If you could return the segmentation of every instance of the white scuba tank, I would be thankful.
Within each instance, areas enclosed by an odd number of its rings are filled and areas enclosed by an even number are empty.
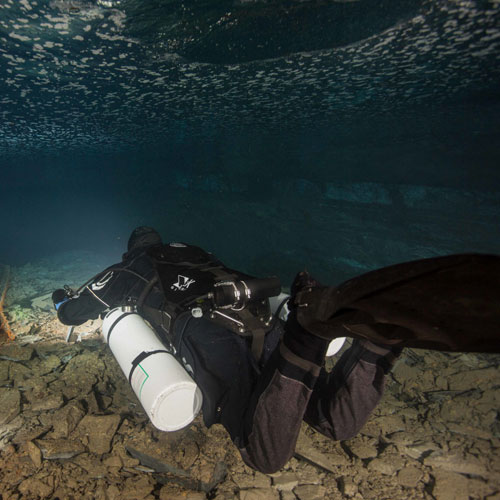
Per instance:
[[[118,307],[108,312],[103,322],[102,335],[132,387],[153,425],[161,431],[175,431],[189,425],[197,415],[202,405],[202,392],[184,368],[166,348],[143,318],[129,307]]]
[[[347,337],[340,337],[332,340],[329,345],[327,350],[326,357],[330,357],[336,354],[342,347]],[[279,306],[289,295],[282,293],[280,295],[273,297],[269,298],[271,310],[274,315]],[[287,317],[290,312],[288,308],[288,303],[285,303],[280,312],[279,317],[282,321],[286,321]]]

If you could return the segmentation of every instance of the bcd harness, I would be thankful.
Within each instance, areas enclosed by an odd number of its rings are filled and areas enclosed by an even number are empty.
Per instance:
[[[189,312],[195,317],[205,316],[212,321],[242,336],[251,338],[252,353],[256,360],[260,359],[266,334],[274,325],[268,297],[280,294],[281,288],[278,278],[257,279],[243,273],[227,268],[211,254],[196,246],[179,243],[173,243],[165,245],[152,247],[146,251],[152,261],[155,272],[154,277],[148,281],[136,302],[137,310],[151,320],[165,332],[169,342],[173,344],[173,325],[180,314]],[[148,295],[158,284],[164,294],[164,302],[160,310],[144,304]]]

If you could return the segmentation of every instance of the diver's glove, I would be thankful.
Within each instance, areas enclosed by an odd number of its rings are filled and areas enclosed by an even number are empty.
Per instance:
[[[295,299],[296,295],[303,290],[307,288],[311,288],[322,287],[324,286],[319,281],[312,277],[308,271],[300,271],[296,276],[291,286],[291,295],[292,299]]]
[[[323,364],[330,340],[316,336],[303,327],[299,321],[299,317],[302,308],[309,306],[300,301],[302,294],[307,291],[322,287],[321,283],[314,278],[306,271],[299,272],[293,282],[291,288],[291,296],[288,303],[288,307],[290,311],[284,327],[285,333],[283,337],[283,343],[291,352],[300,358],[309,361],[320,368]]]
[[[53,292],[52,296],[52,300],[54,304],[55,309],[58,310],[61,304],[62,304],[68,300],[73,296],[73,293],[71,289],[66,285],[64,288],[58,289]]]
[[[288,302],[288,306],[290,313],[288,316],[286,324],[286,329],[297,333],[298,332],[305,331],[298,321],[297,316],[299,307],[304,307],[300,302],[301,291],[302,292],[316,288],[323,287],[321,283],[314,278],[306,271],[301,271],[296,276],[291,286],[291,296]]]

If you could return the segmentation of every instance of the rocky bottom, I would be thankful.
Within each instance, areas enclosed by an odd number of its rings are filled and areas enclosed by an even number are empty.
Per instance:
[[[406,349],[388,380],[386,395],[357,438],[334,443],[303,424],[295,455],[279,473],[265,475],[254,471],[244,464],[224,429],[218,424],[207,430],[200,415],[190,427],[174,433],[160,432],[151,425],[108,348],[99,339],[99,322],[89,322],[75,331],[72,338],[81,341],[65,343],[67,331],[44,306],[42,297],[36,313],[19,315],[12,325],[18,337],[13,343],[3,338],[0,350],[0,500],[29,499],[178,499],[303,500],[347,498],[360,499],[500,499],[500,425],[498,414],[500,399],[500,355],[449,354]]]

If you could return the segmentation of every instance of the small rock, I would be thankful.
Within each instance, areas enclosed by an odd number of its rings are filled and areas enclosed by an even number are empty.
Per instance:
[[[237,485],[239,489],[258,488],[267,488],[271,486],[271,481],[270,477],[262,473],[256,472],[255,474],[235,473],[231,474],[231,478],[236,485]]]
[[[496,474],[489,470],[487,462],[484,461],[477,457],[470,455],[465,456],[461,453],[450,453],[434,452],[423,460],[424,465],[450,472],[457,474],[464,474],[482,477],[486,479],[491,477],[491,479],[496,479]]]
[[[36,444],[31,441],[27,443],[27,447],[28,453],[33,463],[36,467],[40,467],[42,462],[42,455],[41,451]]]
[[[367,470],[374,472],[378,472],[385,475],[390,476],[394,475],[401,467],[401,464],[398,463],[391,460],[387,460],[382,458],[376,458],[371,460],[367,466]]]
[[[406,426],[403,419],[400,415],[387,415],[380,419],[380,424],[383,434],[391,434],[405,430]]]
[[[53,491],[53,487],[52,487],[38,479],[34,478],[28,478],[20,483],[18,488],[19,490],[25,498],[40,498],[44,499],[49,497]]]
[[[439,452],[440,450],[439,445],[432,441],[427,441],[425,442],[416,442],[409,445],[400,447],[401,452],[404,453],[411,458],[418,460],[423,456],[428,454],[430,452]]]
[[[22,429],[26,426],[26,419],[20,414],[14,418],[7,424],[2,425],[0,428],[0,451],[7,447],[12,443],[18,440],[18,436],[23,433]],[[16,442],[16,444],[25,443],[25,439],[20,442]]]
[[[400,415],[404,418],[405,422],[408,422],[408,420],[414,420],[418,419],[419,413],[417,409],[410,407],[405,407],[407,408],[402,408],[398,413],[398,415]]]
[[[205,493],[199,492],[187,492],[185,498],[185,500],[206,500],[207,496]]]
[[[9,378],[13,381],[16,386],[24,385],[24,381],[32,379],[33,377],[32,371],[28,368],[20,363],[11,362],[9,370]]]
[[[43,458],[48,460],[65,459],[71,458],[85,451],[85,447],[78,441],[63,439],[59,439],[51,440],[48,439],[44,440],[37,440],[36,444],[41,450]]]
[[[496,380],[500,377],[500,371],[498,368],[490,367],[490,368],[475,370],[469,370],[465,373],[461,372],[455,374],[449,377],[448,381],[450,390],[467,390],[475,388],[487,389],[494,385]]]
[[[486,482],[473,478],[468,478],[468,491],[469,497],[476,498],[492,500],[500,498],[500,494],[495,495],[496,492],[498,492],[498,484],[492,481]]]
[[[441,407],[440,413],[441,419],[445,421],[460,422],[464,420],[469,421],[472,417],[472,408],[467,405],[462,404],[454,400],[448,400],[443,403]]]
[[[392,374],[395,380],[407,388],[412,387],[418,385],[418,380],[422,377],[423,371],[417,367],[413,367],[403,362],[396,365],[392,371]]]
[[[21,398],[20,393],[17,389],[9,388],[0,388],[0,425],[6,424],[15,418],[20,412],[20,404]]]
[[[461,475],[450,472],[437,470],[432,473],[434,477],[435,481],[432,491],[434,497],[440,500],[469,500],[468,487],[468,482],[467,478]]]
[[[112,485],[107,488],[106,493],[107,499],[112,500],[119,500],[121,495],[120,491],[116,485]]]
[[[324,500],[325,496],[326,488],[320,485],[302,485],[296,487],[292,492],[301,500]]]
[[[32,441],[45,434],[52,428],[51,424],[44,424],[37,420],[27,420],[24,424],[22,430],[16,434],[15,438],[13,438],[12,442],[18,445],[22,444],[29,441]],[[18,419],[16,418],[12,423],[13,423]],[[20,416],[17,418],[21,418]]]
[[[61,394],[53,394],[46,397],[39,399],[31,404],[31,410],[36,412],[52,410],[58,409],[62,406],[64,402]]]
[[[406,487],[412,488],[416,487],[417,483],[422,479],[422,472],[419,468],[412,466],[403,469],[398,472],[397,479],[399,484]]]
[[[178,485],[172,483],[168,483],[161,487],[159,494],[159,500],[206,500],[207,497],[205,493],[188,490],[183,488]],[[234,495],[232,499],[234,500]]]
[[[29,361],[33,354],[33,348],[29,346],[22,347],[16,343],[9,343],[1,346],[0,349],[0,359],[8,360],[13,361]]]
[[[414,442],[415,440],[413,436],[407,432],[406,431],[402,431],[400,432],[395,432],[386,437],[386,440],[397,445],[408,445]]]
[[[201,481],[202,483],[209,484],[213,476],[214,468],[214,464],[210,461],[202,460],[197,469],[197,476]]]
[[[47,311],[52,311],[54,306],[52,301],[51,298],[52,293],[48,293],[50,294],[45,294],[37,297],[35,298],[31,301],[31,305],[32,309],[38,308]]]
[[[86,415],[80,422],[77,427],[76,432],[83,438],[88,438],[88,448],[91,453],[101,454],[109,452],[111,448],[111,442],[119,425],[121,419],[120,415],[114,415],[98,416]]]
[[[152,453],[149,454],[144,451],[138,450],[127,444],[122,451],[122,445],[118,444],[113,447],[113,454],[120,456],[125,466],[130,467],[129,460],[136,460],[136,464],[140,463],[142,465],[150,468],[159,473],[167,473],[182,477],[189,477],[190,473],[179,468],[168,462],[173,462],[172,457],[168,458],[168,452],[165,456],[160,456],[155,449],[150,449],[151,447],[145,446],[142,448]],[[214,468],[213,463],[208,463],[204,461],[200,465],[200,475],[203,474],[203,478],[199,478],[207,484],[213,476]],[[134,458],[132,459],[127,452]]]
[[[11,364],[7,361],[0,361],[0,382],[2,382],[8,380],[9,376],[9,364]]]
[[[53,424],[53,431],[50,436],[52,439],[61,438],[67,438],[85,415],[82,407],[80,403],[75,401],[70,401],[69,403],[59,410],[54,413]]]
[[[175,458],[176,462],[184,469],[189,469],[197,459],[199,455],[199,448],[196,443],[197,442],[189,441],[177,447],[177,452]]]
[[[48,393],[48,386],[44,379],[37,376],[33,376],[25,380],[22,384],[18,384],[18,388],[23,392],[23,396],[31,403],[39,403],[41,399],[47,397]]]
[[[254,489],[241,490],[239,493],[239,500],[279,500],[280,497],[278,492],[274,490],[270,489],[258,488],[252,488]]]
[[[436,377],[434,386],[433,390],[442,390],[444,391],[449,389],[448,383],[448,379],[445,377],[441,375],[440,375]]]
[[[119,468],[123,466],[123,462],[119,456],[113,455],[114,456],[109,457],[104,460],[103,459],[103,464],[108,467],[115,467]]]
[[[111,405],[113,401],[113,398],[101,394],[100,396],[100,400],[101,404],[99,406],[104,410],[108,409]]]
[[[93,390],[92,390],[86,395],[85,400],[87,404],[87,412],[89,415],[98,414],[100,411],[99,403],[98,402],[95,394]]]
[[[341,490],[344,495],[348,497],[352,497],[356,495],[358,492],[358,488],[351,478],[347,477],[343,477],[341,480]]]
[[[500,391],[497,389],[488,389],[483,392],[480,399],[475,403],[475,406],[484,405],[488,408],[495,408],[500,406]]]
[[[304,459],[330,472],[336,472],[336,465],[341,465],[346,466],[350,464],[350,460],[342,449],[338,447],[327,456],[316,449],[310,438],[301,430],[296,444],[295,455],[298,458]]]
[[[373,458],[378,455],[378,450],[375,442],[364,441],[359,438],[356,438],[345,443],[351,452],[360,459],[364,459]]]
[[[487,430],[473,426],[465,424],[461,424],[449,422],[447,426],[449,431],[454,433],[458,433],[467,436],[473,436],[481,439],[488,440],[493,437],[491,432]],[[484,420],[481,426],[486,427]],[[495,411],[494,417],[496,418],[497,412]]]
[[[52,354],[45,358],[41,360],[41,361],[38,368],[40,375],[45,375],[51,372],[57,368],[59,365],[60,367],[61,362],[58,356]]]
[[[134,478],[128,478],[125,482],[125,486],[120,498],[122,500],[141,500],[147,497],[153,490],[154,486],[149,478],[141,475],[138,479]]]
[[[85,352],[71,358],[68,362],[66,367],[59,380],[63,383],[62,388],[64,395],[69,399],[82,396],[90,393],[97,381],[97,374],[104,373],[105,369],[104,363],[98,356],[97,352]]]
[[[130,456],[123,443],[117,442],[119,443],[115,443],[111,452],[113,456],[117,456],[121,459],[123,466],[130,467],[134,467],[140,464],[142,462],[138,459]],[[148,466],[150,464],[142,464]]]
[[[282,491],[291,491],[298,485],[299,481],[297,475],[293,472],[283,472],[278,475],[273,477],[273,485],[277,490]]]
[[[301,463],[297,468],[295,472],[299,480],[299,484],[320,484],[322,481],[318,469],[308,464]]]
[[[94,456],[87,453],[84,453],[75,458],[72,463],[76,464],[84,470],[86,471],[90,478],[100,478],[105,477],[108,471],[107,467],[99,460]]]

